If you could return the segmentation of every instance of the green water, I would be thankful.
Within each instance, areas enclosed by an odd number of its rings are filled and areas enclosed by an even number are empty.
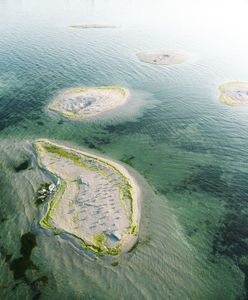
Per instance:
[[[32,1],[0,0],[0,299],[246,299],[248,289],[248,242],[247,176],[248,172],[247,150],[248,144],[248,109],[225,106],[218,101],[218,83],[230,80],[248,80],[248,66],[246,55],[248,48],[245,41],[245,3],[240,0],[236,6],[233,1],[215,3],[190,1],[186,7],[182,2],[151,1],[77,0]],[[133,251],[116,259],[114,267],[105,259],[98,259],[85,252],[79,252],[63,237],[52,235],[40,228],[38,223],[42,208],[36,206],[35,193],[41,184],[53,178],[38,169],[32,143],[36,138],[50,138],[72,146],[88,148],[124,163],[131,167],[143,190],[141,229],[139,243]],[[62,90],[73,86],[121,85],[131,91],[130,104],[123,109],[91,121],[79,122],[67,121],[47,112],[47,106]],[[189,63],[169,67],[155,66],[142,63],[135,57],[136,52],[161,48],[182,49],[190,54]],[[116,29],[75,30],[67,26],[81,23],[107,23],[121,25]],[[230,22],[231,16],[236,21]]]

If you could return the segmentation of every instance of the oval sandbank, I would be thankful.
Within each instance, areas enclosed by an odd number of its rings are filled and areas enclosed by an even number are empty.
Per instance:
[[[231,106],[242,105],[248,105],[248,82],[234,81],[232,82],[227,82],[220,85],[219,88],[221,94],[220,97],[220,101],[226,104]]]
[[[138,232],[140,217],[140,191],[134,179],[124,167],[118,163],[91,153],[74,149],[46,140],[39,140],[35,142],[35,148],[38,158],[38,162],[40,166],[54,175],[58,178],[57,190],[47,205],[44,215],[40,221],[40,225],[44,228],[51,230],[56,234],[67,234],[72,238],[77,240],[82,247],[101,255],[116,255],[122,252],[129,251],[134,245],[138,238]]]
[[[136,54],[140,61],[152,64],[161,65],[171,65],[184,63],[188,58],[186,53],[176,50],[157,50],[155,51],[141,52]]]
[[[50,104],[48,108],[53,111],[55,111],[63,115],[64,117],[77,120],[87,119],[96,116],[105,112],[110,111],[124,104],[127,100],[129,96],[129,92],[127,89],[120,87],[110,87],[106,86],[102,87],[75,88],[67,90],[60,95],[55,101]]]

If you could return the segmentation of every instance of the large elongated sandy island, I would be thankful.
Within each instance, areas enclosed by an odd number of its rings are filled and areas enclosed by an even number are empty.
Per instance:
[[[231,106],[242,105],[248,105],[248,82],[245,82],[235,81],[233,82],[227,82],[220,85],[219,88],[221,94],[220,97],[220,101],[226,104]]]
[[[67,90],[60,95],[54,102],[49,105],[49,109],[57,112],[61,114],[67,118],[79,120],[91,118],[108,111],[110,111],[124,104],[127,100],[129,96],[129,93],[127,89],[120,87],[111,87],[105,86],[103,87],[75,88]]]
[[[176,50],[155,50],[157,51],[153,51],[143,52],[137,53],[137,57],[138,57],[140,61],[152,64],[161,65],[171,65],[184,63],[188,58],[186,53]]]
[[[47,140],[37,140],[35,144],[39,165],[53,174],[57,177],[59,182],[56,193],[48,203],[45,211],[40,223],[42,227],[53,231],[57,234],[66,234],[77,241],[81,246],[101,255],[116,255],[122,252],[126,252],[132,248],[138,239],[138,231],[140,219],[140,191],[134,179],[122,165],[107,159],[85,152],[66,147]]]

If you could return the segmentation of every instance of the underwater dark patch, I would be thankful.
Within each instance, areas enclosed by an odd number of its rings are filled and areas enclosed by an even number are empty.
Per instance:
[[[131,166],[133,165],[132,162],[134,158],[135,160],[135,157],[131,155],[132,156],[124,156],[119,160]]]
[[[3,217],[0,213],[0,223],[3,223],[7,221],[9,219],[7,217]]]
[[[6,92],[0,99],[0,103],[2,103],[0,110],[0,131],[10,126],[15,126],[22,121],[27,120],[36,120],[40,119],[41,113],[44,106],[44,102],[51,96],[52,96],[48,91],[46,83],[42,81],[37,82],[34,77],[30,81],[28,86],[25,86],[25,90],[23,87],[19,88],[14,88]],[[42,89],[42,93],[40,92]]]
[[[245,293],[244,298],[248,300],[248,227],[248,213],[247,209],[248,201],[248,187],[247,183],[248,173],[237,171],[226,171],[229,180],[223,184],[223,193],[220,195],[225,202],[225,207],[227,211],[222,222],[216,232],[213,241],[212,247],[214,255],[224,255],[230,257],[245,275],[245,283],[244,281]]]
[[[116,266],[118,266],[119,262],[117,261],[115,261],[110,264],[115,267]]]
[[[245,280],[244,284],[245,292],[244,299],[248,299],[248,245],[247,241],[248,237],[248,215],[238,210],[238,211],[227,214],[223,223],[219,228],[215,235],[212,248],[214,255],[225,255],[231,258],[244,274],[245,276]]]
[[[91,149],[95,149],[102,152],[104,151],[101,149],[102,144],[103,145],[111,144],[109,143],[111,142],[110,138],[98,137],[91,137],[89,138],[84,138],[83,141],[84,145],[85,145]]]
[[[42,276],[38,278],[31,283],[30,282],[30,286],[34,292],[34,295],[32,296],[32,300],[36,300],[40,299],[40,298],[42,294],[40,290],[42,287],[48,283],[48,277],[46,276]]]
[[[247,208],[248,202],[248,186],[247,182],[248,174],[245,172],[230,170],[225,170],[218,166],[211,165],[205,166],[197,165],[192,168],[192,174],[176,186],[174,187],[174,191],[178,193],[191,192],[203,192],[208,194],[213,197],[221,199],[225,205],[226,213],[222,221],[220,219],[220,224],[216,230],[212,244],[212,254],[216,256],[222,255],[230,257],[234,262],[245,275],[245,294],[244,298],[248,300],[248,217],[248,212]],[[187,236],[191,236],[196,233],[195,228],[186,229]],[[223,178],[229,178],[227,180]]]
[[[233,212],[226,215],[225,219],[223,223],[216,234],[213,244],[213,252],[215,253],[224,254],[228,256],[233,258],[237,258],[248,254],[248,244],[246,240],[248,236],[248,219],[246,215],[238,215]]]
[[[12,288],[12,290],[15,290],[21,281],[25,282],[29,286],[31,290],[32,295],[31,299],[39,299],[41,296],[41,288],[48,283],[48,277],[44,276],[39,277],[33,281],[27,278],[26,271],[30,269],[34,270],[38,272],[39,268],[34,264],[30,257],[34,248],[37,246],[36,241],[35,235],[29,232],[22,235],[21,240],[21,245],[20,252],[21,256],[11,261],[12,254],[8,254],[5,248],[0,245],[0,254],[5,256],[5,260],[9,265],[10,270],[13,272],[14,278],[17,281]]]
[[[221,167],[210,165],[206,166],[195,166],[197,167],[192,169],[193,173],[187,178],[174,187],[175,192],[181,192],[186,190],[193,191],[198,191],[205,192],[215,197],[226,197],[229,187],[225,180],[222,179],[223,173]]]
[[[30,164],[29,160],[25,160],[25,161],[18,165],[19,166],[14,167],[15,171],[18,172],[26,170],[29,166],[29,162]]]
[[[30,232],[23,235],[22,234],[21,241],[21,247],[20,252],[22,256],[18,258],[13,260],[10,264],[10,268],[14,275],[15,280],[22,279],[26,282],[27,279],[25,274],[28,269],[38,269],[34,264],[30,258],[33,249],[36,245],[36,241],[35,236],[31,233]]]
[[[97,149],[97,146],[93,143],[89,141],[84,141],[85,145],[87,145],[87,147],[89,147],[91,149]]]

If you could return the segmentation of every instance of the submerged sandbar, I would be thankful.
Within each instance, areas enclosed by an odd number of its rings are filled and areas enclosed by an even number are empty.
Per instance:
[[[71,25],[68,27],[79,29],[91,29],[106,28],[115,28],[118,26],[106,24],[80,24],[78,25]]]
[[[172,65],[177,64],[184,63],[188,58],[186,53],[175,50],[158,50],[154,51],[144,52],[137,53],[137,57],[138,57],[140,61],[152,64],[161,65]]]
[[[63,115],[64,117],[77,120],[91,118],[108,111],[110,111],[124,104],[127,100],[129,96],[129,93],[127,89],[120,87],[91,87],[87,88],[76,88],[67,90],[58,97],[54,102],[49,105],[49,109],[57,112]]]
[[[231,106],[242,105],[248,105],[248,82],[245,82],[235,81],[233,82],[227,82],[220,85],[219,88],[221,94],[220,97],[220,101],[226,104]]]
[[[110,254],[115,255],[130,250],[137,241],[140,216],[140,191],[134,179],[124,167],[117,163],[101,157],[53,143],[47,140],[38,140],[35,144],[39,165],[53,174],[57,177],[60,183],[56,192],[50,201],[43,217],[40,222],[41,227],[52,230],[57,234],[64,233],[77,240],[82,247],[89,249],[99,254]]]

